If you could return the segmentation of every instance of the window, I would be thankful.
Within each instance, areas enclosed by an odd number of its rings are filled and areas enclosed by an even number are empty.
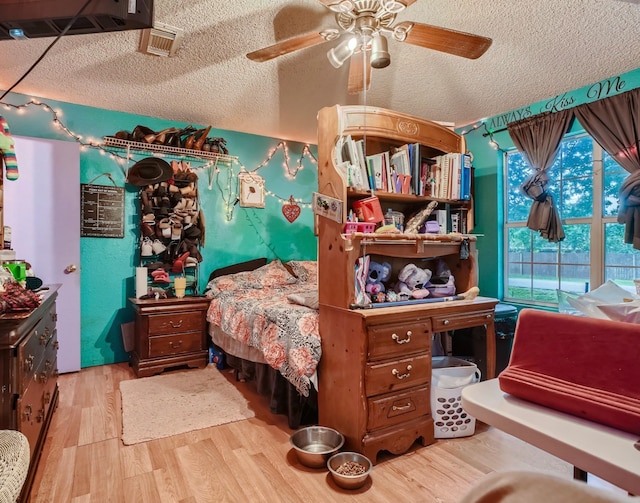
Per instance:
[[[506,152],[505,201],[505,300],[535,304],[557,304],[557,290],[576,293],[583,293],[609,280],[635,293],[634,278],[640,278],[640,253],[629,244],[623,242],[624,226],[617,223],[618,189],[627,174],[589,135],[565,136],[555,162],[549,172],[550,180],[549,188],[559,212],[566,237],[559,243],[550,243],[526,227],[531,200],[521,193],[520,186],[532,171],[518,150]]]

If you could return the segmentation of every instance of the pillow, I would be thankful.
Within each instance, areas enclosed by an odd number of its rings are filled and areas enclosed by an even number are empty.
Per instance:
[[[296,277],[291,274],[279,259],[275,259],[264,266],[249,272],[248,280],[252,283],[254,288],[275,287],[283,286],[296,283],[298,281]]]
[[[310,282],[317,283],[317,261],[306,261],[290,260],[286,265],[291,273],[302,282]]]
[[[314,309],[319,309],[318,292],[314,290],[314,292],[301,293],[293,294],[288,295],[287,298],[290,302],[304,306]]]

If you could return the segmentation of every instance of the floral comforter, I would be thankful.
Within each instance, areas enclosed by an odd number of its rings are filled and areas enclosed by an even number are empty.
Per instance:
[[[207,321],[218,326],[232,337],[261,351],[269,365],[276,369],[304,396],[308,396],[312,377],[315,373],[321,354],[321,347],[318,326],[317,291],[317,263],[313,261],[289,261],[286,267],[277,259],[258,269],[220,277],[211,280],[207,286],[207,295],[212,299],[207,314]]]

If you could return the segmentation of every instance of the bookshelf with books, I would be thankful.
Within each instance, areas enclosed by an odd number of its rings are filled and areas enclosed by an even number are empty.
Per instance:
[[[434,425],[429,403],[431,367],[431,340],[434,333],[478,326],[486,327],[487,349],[487,378],[493,377],[495,366],[494,308],[498,300],[481,297],[457,299],[450,302],[417,303],[363,306],[357,302],[362,289],[355,272],[363,259],[389,264],[391,271],[388,284],[397,281],[401,269],[411,264],[433,269],[436,262],[445,264],[455,278],[456,293],[477,291],[477,253],[474,236],[462,233],[471,229],[472,200],[437,197],[426,191],[427,183],[411,182],[411,167],[429,170],[436,164],[438,156],[466,153],[464,137],[439,124],[397,112],[374,107],[336,105],[321,109],[318,115],[318,196],[337,209],[331,215],[316,211],[316,231],[318,238],[319,325],[323,354],[319,369],[318,406],[320,424],[336,429],[345,435],[345,448],[364,453],[374,462],[382,449],[398,455],[408,451],[416,440],[427,446],[434,440]],[[458,233],[426,233],[418,232],[376,233],[374,224],[369,229],[352,231],[351,214],[372,199],[379,205],[378,215],[403,213],[405,219],[427,208],[434,209],[432,217],[442,213],[446,226],[458,225]],[[389,173],[377,167],[375,159],[380,157],[394,167],[390,173],[396,190],[384,190],[383,180],[389,181]],[[359,150],[364,152],[365,168],[374,168],[363,172],[361,163],[342,156]],[[391,162],[394,154],[407,164],[408,174]],[[412,151],[412,144],[420,147]]]

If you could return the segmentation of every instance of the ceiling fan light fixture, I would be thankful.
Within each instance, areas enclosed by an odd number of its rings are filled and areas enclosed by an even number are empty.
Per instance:
[[[370,63],[372,67],[377,69],[384,68],[390,65],[390,55],[388,51],[388,42],[385,36],[378,32],[379,33],[374,34],[371,49]]]
[[[396,14],[400,12],[406,8],[406,4],[403,2],[395,0],[381,0],[380,3],[382,8],[388,12]]]
[[[328,7],[331,11],[339,13],[344,13],[349,12],[354,9],[353,1],[349,0],[342,0],[342,1],[329,5]]]
[[[355,37],[351,37],[346,39],[339,44],[335,47],[328,51],[327,56],[332,66],[339,68],[343,65],[345,61],[351,57],[357,45],[357,40]]]

